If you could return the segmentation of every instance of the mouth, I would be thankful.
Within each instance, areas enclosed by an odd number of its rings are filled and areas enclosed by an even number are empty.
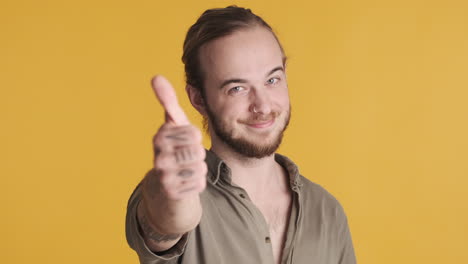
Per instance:
[[[254,128],[266,128],[272,126],[275,120],[273,117],[272,119],[264,121],[253,122],[251,123],[247,123],[248,126]]]

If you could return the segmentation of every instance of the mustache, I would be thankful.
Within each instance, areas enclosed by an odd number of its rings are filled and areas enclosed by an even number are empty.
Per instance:
[[[241,122],[246,123],[263,122],[272,120],[279,116],[279,112],[275,112],[270,112],[269,114],[255,113],[250,117],[244,120],[241,120]]]

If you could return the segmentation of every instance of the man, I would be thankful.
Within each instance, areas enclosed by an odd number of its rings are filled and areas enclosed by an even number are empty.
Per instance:
[[[126,227],[128,244],[138,253],[141,263],[201,263],[205,264],[276,263],[355,263],[355,257],[345,214],[337,201],[323,189],[300,175],[296,166],[287,158],[275,153],[290,119],[290,106],[285,69],[285,56],[281,45],[269,26],[260,18],[247,9],[232,6],[227,8],[207,10],[190,29],[185,40],[183,57],[187,80],[186,90],[192,104],[203,117],[212,143],[211,150],[205,151],[201,143],[202,136],[198,129],[191,125],[177,102],[175,92],[167,80],[160,76],[154,78],[152,84],[156,95],[166,112],[166,121],[154,137],[154,168],[147,174],[129,200]]]

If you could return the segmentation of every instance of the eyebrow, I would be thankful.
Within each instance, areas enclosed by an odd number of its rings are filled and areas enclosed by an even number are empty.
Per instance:
[[[230,79],[223,81],[221,85],[220,84],[220,89],[221,89],[225,86],[232,83],[245,83],[249,82],[245,79],[241,79],[237,78],[238,79]],[[277,67],[276,67],[267,73],[266,76],[268,76],[276,72],[277,71],[283,71],[284,73],[284,69],[283,66],[279,66]]]

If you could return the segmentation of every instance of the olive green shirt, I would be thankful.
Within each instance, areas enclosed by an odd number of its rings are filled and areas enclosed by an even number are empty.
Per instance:
[[[195,229],[184,235],[178,243],[168,251],[158,255],[148,249],[140,232],[136,214],[138,204],[141,198],[141,192],[138,186],[128,202],[126,222],[126,234],[128,243],[137,253],[141,263],[146,264],[176,263],[187,264],[274,264],[268,224],[260,211],[251,201],[246,191],[232,183],[230,171],[226,164],[212,152],[208,151],[206,161],[208,166],[207,187],[200,195],[203,210],[203,214],[199,224]],[[281,263],[309,264],[352,264],[356,263],[352,242],[346,216],[338,201],[322,187],[310,181],[299,174],[297,166],[286,157],[276,154],[275,160],[288,171],[290,178],[290,185],[293,195],[293,201]]]

